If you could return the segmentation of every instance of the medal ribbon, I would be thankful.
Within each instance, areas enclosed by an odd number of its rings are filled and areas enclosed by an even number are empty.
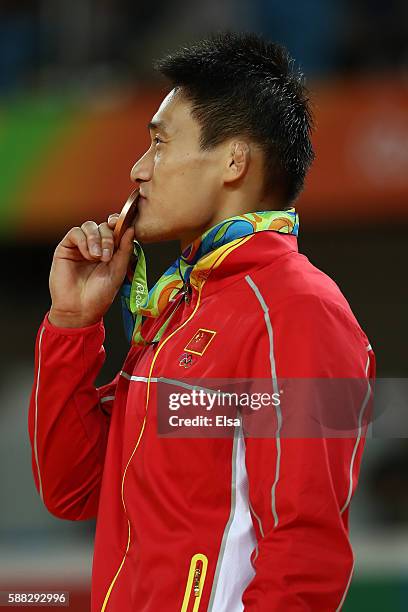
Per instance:
[[[281,211],[264,211],[252,212],[228,218],[209,229],[189,244],[149,291],[147,284],[146,262],[144,253],[140,244],[134,239],[134,255],[138,258],[135,266],[130,265],[121,289],[122,310],[126,334],[129,342],[143,345],[148,344],[142,336],[142,326],[146,317],[158,318],[170,302],[174,301],[176,296],[183,290],[188,290],[190,285],[190,277],[195,265],[207,255],[216,251],[215,256],[219,257],[228,247],[231,242],[239,238],[261,231],[276,231],[281,233],[298,235],[299,225],[299,217],[294,208]],[[171,319],[171,312],[150,343],[159,341]],[[206,257],[205,261],[200,263],[200,270],[210,269],[214,257]]]

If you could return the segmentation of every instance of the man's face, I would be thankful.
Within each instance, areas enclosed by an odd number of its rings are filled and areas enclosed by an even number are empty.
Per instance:
[[[173,90],[164,99],[149,125],[151,145],[144,155],[136,162],[131,172],[131,180],[140,182],[140,194],[138,212],[135,222],[135,238],[143,242],[151,242],[167,240],[180,240],[183,248],[212,225],[223,184],[222,175],[225,162],[222,147],[206,151],[199,149],[200,126],[190,113],[191,104],[179,92]]]

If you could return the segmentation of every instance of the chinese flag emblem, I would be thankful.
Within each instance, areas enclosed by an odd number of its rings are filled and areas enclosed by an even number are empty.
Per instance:
[[[184,350],[201,356],[205,351],[212,340],[216,334],[216,331],[200,328],[194,335],[185,347]]]

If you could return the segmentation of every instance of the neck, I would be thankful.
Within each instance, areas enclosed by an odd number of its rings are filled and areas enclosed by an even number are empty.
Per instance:
[[[263,198],[258,198],[258,196],[250,196],[245,194],[231,193],[227,193],[225,198],[215,206],[215,211],[206,224],[201,227],[184,234],[180,239],[180,247],[182,251],[190,244],[199,237],[206,231],[228,218],[241,215],[250,212],[266,210],[283,210],[284,203],[278,201],[270,196]]]

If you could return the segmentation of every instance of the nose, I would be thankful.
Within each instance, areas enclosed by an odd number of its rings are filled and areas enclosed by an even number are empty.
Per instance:
[[[150,153],[150,149],[133,165],[130,175],[132,182],[143,182],[148,181],[152,178],[153,166],[153,159]]]

